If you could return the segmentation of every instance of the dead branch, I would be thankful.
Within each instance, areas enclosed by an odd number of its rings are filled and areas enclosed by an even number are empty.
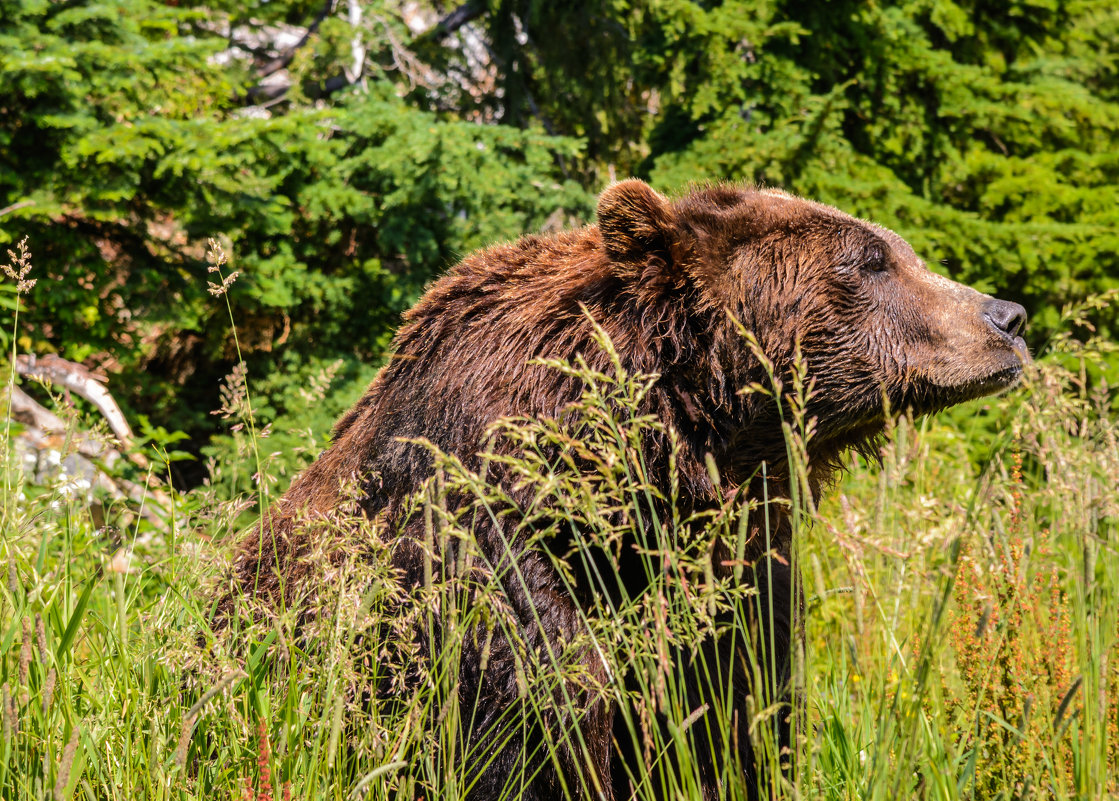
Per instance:
[[[74,468],[90,482],[90,487],[102,488],[115,500],[129,499],[140,507],[140,514],[161,530],[166,529],[171,507],[170,498],[159,488],[162,482],[159,476],[151,473],[152,486],[146,487],[112,474],[110,469],[124,456],[142,470],[150,470],[151,462],[134,449],[133,432],[119,406],[105,385],[107,378],[96,374],[80,364],[50,354],[40,358],[30,355],[16,356],[15,367],[17,374],[50,386],[60,387],[90,402],[106,420],[117,443],[116,447],[103,439],[82,431],[39,403],[19,387],[12,387],[11,410],[13,418],[24,426],[19,438],[37,454],[53,451],[60,455],[68,453]]]
[[[12,387],[11,411],[13,419],[22,424],[36,435],[36,445],[42,445],[40,449],[55,446],[60,450],[65,449],[67,437],[70,437],[71,447],[84,457],[103,461],[109,468],[120,458],[119,452],[106,446],[104,442],[88,436],[71,432],[72,426],[68,426],[64,420],[41,405],[19,387]]]
[[[107,376],[95,374],[82,365],[51,354],[38,358],[32,354],[16,356],[15,365],[18,375],[44,383],[64,388],[92,403],[106,420],[117,439],[126,447],[131,444],[133,433],[119,406],[105,387]]]
[[[319,12],[307,27],[298,41],[292,46],[260,67],[258,73],[262,78],[287,67],[301,48],[305,46],[312,36],[316,33],[322,22],[334,12],[336,0],[327,0]]]
[[[88,488],[104,491],[113,501],[131,501],[141,516],[160,531],[166,531],[172,508],[166,495],[154,487],[146,487],[117,476],[111,476],[104,471],[105,462],[101,458],[89,454],[90,439],[75,435],[69,447],[79,450],[65,459],[74,489],[87,489],[76,482],[84,477],[88,482]],[[28,449],[23,452],[34,454],[48,453],[66,445],[60,438],[31,427],[25,427],[17,439]],[[95,498],[91,501],[97,515],[104,519],[104,505]],[[119,457],[119,453],[108,449],[103,454]],[[40,470],[37,475],[42,479],[44,471]]]
[[[1,217],[20,209],[35,205],[35,200],[25,200],[10,205],[0,210],[0,217]]]
[[[480,0],[470,0],[452,11],[445,16],[423,35],[424,37],[439,40],[456,32],[464,26],[485,13],[486,9],[486,4]]]
[[[348,7],[347,20],[353,30],[353,36],[351,42],[351,48],[352,66],[348,69],[344,68],[345,77],[351,84],[359,81],[363,75],[366,50],[361,35],[361,27],[362,9],[358,0],[349,0]]]

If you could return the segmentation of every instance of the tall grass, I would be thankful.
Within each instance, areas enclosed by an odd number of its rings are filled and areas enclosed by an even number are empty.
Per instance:
[[[661,423],[632,413],[653,377],[614,371],[596,375],[579,363],[552,366],[581,376],[588,389],[577,412],[560,421],[510,421],[493,433],[519,443],[516,458],[492,455],[477,473],[438,453],[438,471],[414,503],[426,522],[424,587],[406,593],[388,573],[380,531],[345,516],[321,525],[314,594],[299,611],[249,607],[223,634],[210,631],[214,587],[221,582],[240,502],[220,503],[204,490],[175,498],[176,535],[97,527],[87,499],[56,484],[32,487],[6,440],[5,525],[0,553],[0,798],[462,799],[478,766],[492,756],[460,734],[479,701],[459,694],[458,662],[463,652],[497,631],[515,639],[524,622],[513,620],[504,587],[517,579],[515,563],[488,563],[472,537],[478,519],[505,514],[513,501],[493,476],[508,475],[534,491],[512,534],[540,540],[542,553],[560,524],[578,536],[555,566],[570,583],[581,572],[599,582],[575,637],[521,658],[514,671],[524,701],[507,720],[509,736],[536,722],[543,733],[506,789],[508,799],[544,760],[585,753],[577,721],[597,702],[617,704],[634,753],[636,797],[700,798],[694,744],[700,726],[729,727],[731,710],[717,702],[713,717],[700,716],[688,703],[674,655],[698,653],[715,631],[730,631],[747,649],[767,646],[747,636],[761,609],[746,584],[715,579],[709,555],[715,537],[741,552],[744,509],[728,503],[722,513],[689,518],[675,496],[659,499],[638,446],[643,432]],[[871,799],[1099,799],[1119,794],[1119,559],[1117,555],[1119,444],[1115,397],[1096,371],[1107,342],[1083,344],[1062,333],[1019,391],[971,406],[955,421],[899,418],[874,465],[857,458],[817,509],[807,497],[797,498],[795,567],[804,578],[805,639],[795,654],[794,684],[806,714],[798,722],[795,755],[780,753],[772,740],[775,700],[759,694],[750,707],[767,796],[786,798]],[[610,571],[633,538],[640,538],[649,589],[635,598],[616,591]],[[802,418],[787,431],[794,462],[812,429]],[[747,797],[738,770],[726,771],[723,798]],[[604,790],[592,781],[565,789],[571,797],[597,797]],[[736,575],[774,565],[735,565]]]

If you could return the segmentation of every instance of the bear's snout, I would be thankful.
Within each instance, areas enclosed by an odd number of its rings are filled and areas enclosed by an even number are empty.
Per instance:
[[[1024,331],[1027,317],[1026,310],[1019,304],[997,299],[992,299],[984,304],[983,316],[997,331],[1013,340],[1020,340]]]
[[[1029,363],[1031,359],[1024,338],[1027,316],[1026,310],[1019,304],[998,299],[988,299],[981,308],[981,315],[991,329],[1008,345],[1022,364]]]

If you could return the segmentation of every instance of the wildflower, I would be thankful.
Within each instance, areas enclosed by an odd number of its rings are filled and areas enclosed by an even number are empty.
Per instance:
[[[1072,764],[1069,739],[1059,725],[1075,693],[1066,689],[1070,676],[1071,644],[1071,609],[1060,587],[1056,567],[1031,573],[1026,569],[1031,547],[1014,533],[987,565],[970,552],[963,553],[954,593],[957,605],[950,631],[963,691],[961,696],[949,695],[950,706],[971,717],[978,709],[984,724],[965,737],[969,746],[993,754],[976,773],[976,786],[993,796],[999,788],[1021,784],[1039,769],[1028,743],[1053,736],[1067,766]],[[1008,505],[1010,530],[1020,525],[1022,499],[1011,492]],[[1049,551],[1043,543],[1036,555],[1044,558]],[[1035,708],[1046,710],[1049,714],[1032,714]],[[1071,775],[1065,767],[1065,779]]]

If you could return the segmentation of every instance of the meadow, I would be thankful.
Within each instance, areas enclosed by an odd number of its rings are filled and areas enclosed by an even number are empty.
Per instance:
[[[383,546],[372,526],[324,525],[314,610],[244,608],[220,632],[213,629],[213,597],[225,577],[231,544],[287,479],[269,476],[270,437],[253,422],[250,383],[231,381],[222,407],[240,453],[209,465],[210,481],[186,493],[162,489],[167,525],[161,529],[91,493],[63,471],[37,483],[12,445],[19,423],[6,420],[0,598],[0,796],[6,799],[366,798],[459,799],[468,791],[462,760],[479,759],[458,736],[459,720],[472,709],[455,691],[456,662],[463,639],[503,624],[500,584],[469,585],[471,516],[445,504],[449,492],[470,498],[472,515],[492,510],[502,491],[446,456],[416,506],[428,522],[432,581],[401,615],[399,589],[376,556]],[[795,686],[803,707],[794,755],[772,748],[773,703],[758,697],[751,729],[762,745],[765,791],[773,798],[874,799],[1102,799],[1119,795],[1119,492],[1119,432],[1115,412],[1113,343],[1094,337],[1087,315],[1107,299],[1068,309],[1020,388],[936,418],[897,418],[874,461],[851,455],[841,479],[822,499],[794,498],[795,565],[803,580],[805,638],[795,657]],[[587,546],[607,550],[644,529],[647,553],[671,557],[646,594],[587,615],[586,642],[610,668],[606,682],[566,674],[556,654],[522,667],[528,715],[563,715],[569,687],[632,701],[641,712],[625,722],[649,774],[635,777],[638,798],[653,798],[649,776],[659,775],[677,798],[699,798],[694,764],[665,765],[666,737],[687,744],[694,719],[665,653],[693,648],[722,625],[742,625],[754,599],[734,583],[713,580],[708,556],[712,539],[741,537],[741,510],[695,519],[654,520],[637,442],[644,427],[659,424],[627,413],[653,376],[593,374],[577,364],[554,366],[582,374],[588,387],[575,422],[515,421],[494,434],[523,442],[522,456],[505,467],[535,485],[541,505],[584,531]],[[430,660],[419,665],[409,632],[436,609],[443,632]],[[166,437],[143,441],[149,488],[174,457]],[[57,442],[60,465],[91,420],[56,392],[57,408],[70,411],[71,435]],[[588,473],[545,462],[545,443],[565,443],[596,469]],[[255,494],[220,498],[223,474],[255,471]],[[786,431],[794,464],[809,428],[803,420]],[[645,725],[654,711],[673,721],[668,735]],[[731,774],[723,798],[746,798],[742,780]],[[377,680],[391,684],[388,695],[364,691]],[[543,753],[571,742],[537,743]]]

